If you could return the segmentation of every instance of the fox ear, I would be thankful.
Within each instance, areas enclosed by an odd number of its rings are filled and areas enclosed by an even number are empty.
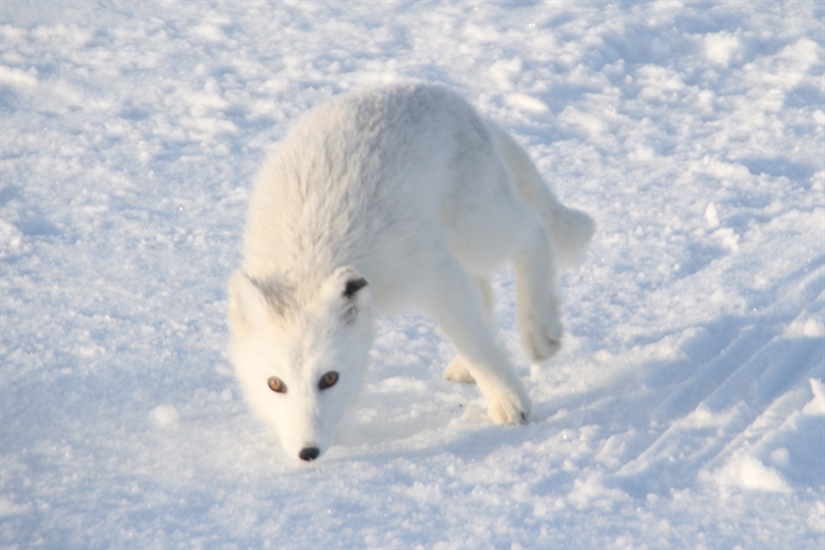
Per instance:
[[[369,300],[368,284],[365,278],[361,276],[355,268],[351,267],[343,267],[336,270],[330,278],[329,282],[331,290],[336,296],[335,300],[342,300],[344,307],[343,317],[348,321],[353,320],[357,315],[359,310],[366,306]]]
[[[361,294],[367,294],[361,290],[367,286],[367,282],[354,267],[348,266],[339,268],[335,271],[331,277],[331,283],[337,288],[340,295],[347,300],[354,301],[362,297]]]
[[[359,277],[347,280],[344,290],[343,294],[345,298],[352,299],[357,292],[368,284],[366,280],[362,277],[358,276]]]
[[[239,334],[247,330],[252,325],[265,317],[267,310],[266,298],[260,288],[250,278],[240,271],[236,271],[231,278],[229,285],[229,310],[228,314],[230,330]]]

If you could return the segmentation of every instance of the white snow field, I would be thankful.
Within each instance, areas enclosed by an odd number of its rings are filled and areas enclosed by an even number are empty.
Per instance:
[[[0,2],[0,276],[0,548],[825,548],[825,2],[310,2],[58,2]],[[299,114],[341,92],[405,78],[446,84],[514,133],[565,204],[590,212],[599,226],[584,265],[563,275],[566,335],[563,350],[547,364],[531,368],[516,342],[512,272],[505,269],[496,280],[500,331],[534,399],[533,417],[526,426],[494,427],[476,387],[441,380],[452,349],[428,318],[412,313],[385,319],[380,326],[367,387],[330,453],[308,466],[286,456],[243,401],[226,357],[226,282],[238,263],[249,185],[267,152]]]

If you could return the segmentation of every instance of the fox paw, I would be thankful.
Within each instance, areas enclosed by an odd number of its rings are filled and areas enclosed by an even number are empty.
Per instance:
[[[531,319],[521,323],[522,343],[531,361],[538,363],[546,360],[553,356],[561,347],[561,339],[563,332],[562,326],[558,319],[545,319],[543,323],[535,319]]]
[[[529,400],[513,397],[496,397],[488,400],[488,416],[493,423],[499,425],[525,424],[528,420],[530,411],[530,405]]]
[[[462,355],[457,355],[447,366],[444,371],[444,378],[450,381],[462,383],[476,383],[466,366],[466,360]]]

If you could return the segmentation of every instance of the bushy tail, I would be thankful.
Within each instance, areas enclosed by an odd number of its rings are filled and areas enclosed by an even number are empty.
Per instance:
[[[568,267],[578,265],[583,259],[584,253],[595,231],[594,221],[584,212],[566,207],[560,203],[545,182],[527,153],[508,133],[493,123],[487,122],[499,150],[512,170],[518,189],[527,202],[539,210],[549,229],[557,251],[559,264]]]

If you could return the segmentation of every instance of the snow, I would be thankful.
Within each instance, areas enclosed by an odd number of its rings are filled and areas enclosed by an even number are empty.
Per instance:
[[[825,547],[825,9],[820,2],[530,2],[520,3],[308,2],[7,2],[0,4],[0,542],[2,548],[75,547],[506,547]],[[365,393],[327,457],[306,467],[285,456],[244,404],[225,355],[225,284],[237,264],[250,181],[267,152],[299,114],[340,92],[406,78],[442,83],[460,92],[522,141],[564,202],[592,214],[599,232],[582,267],[564,274],[566,345],[547,365],[531,369],[517,345],[512,272],[497,277],[497,320],[536,406],[529,426],[491,426],[476,388],[440,380],[453,351],[427,318],[409,312],[381,322]]]

